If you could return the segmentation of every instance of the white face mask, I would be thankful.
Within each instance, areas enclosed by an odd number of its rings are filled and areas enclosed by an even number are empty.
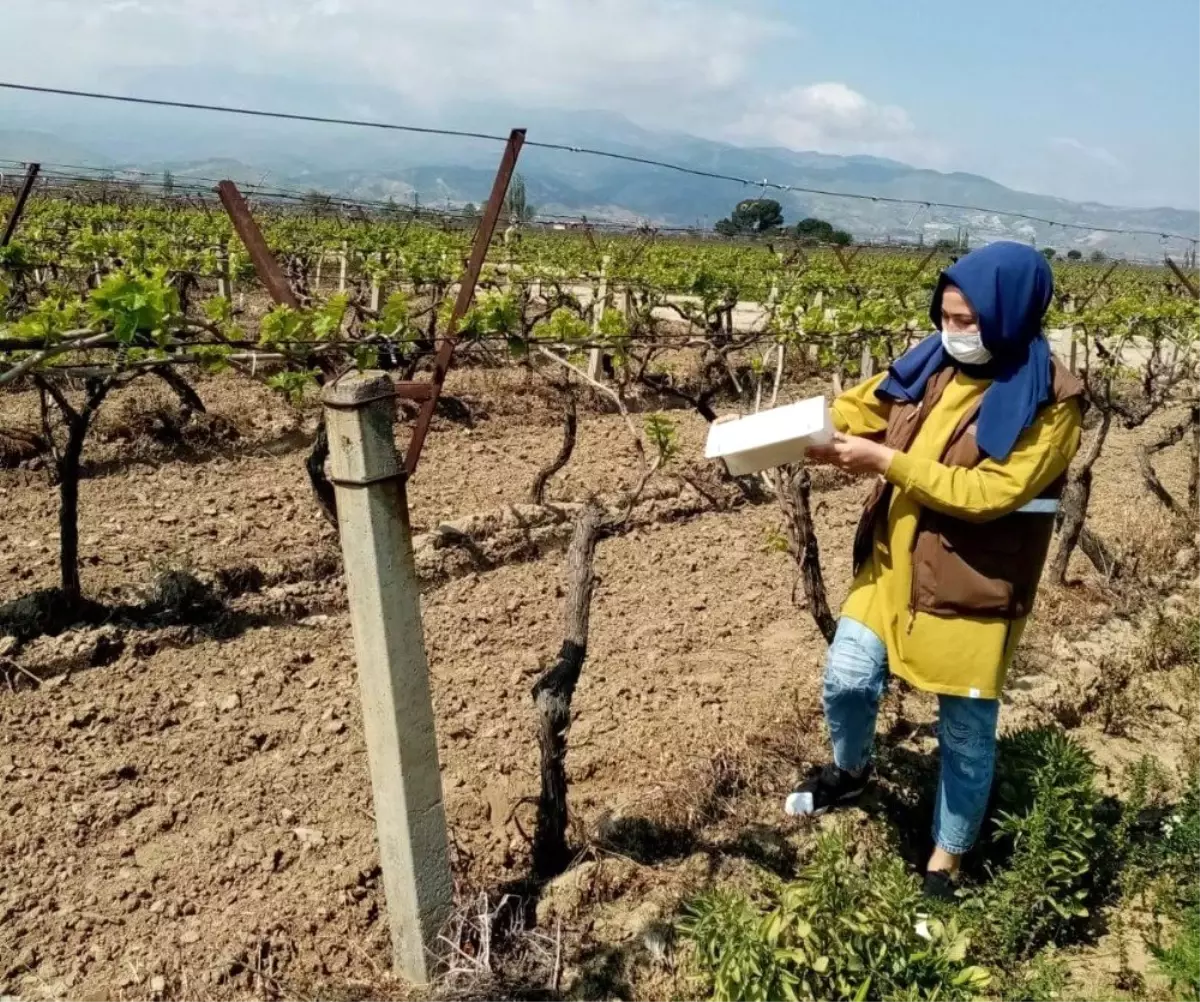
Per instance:
[[[947,352],[956,362],[967,365],[982,365],[992,360],[992,355],[983,345],[981,335],[977,333],[969,333],[949,332],[942,329],[941,336],[942,343]]]

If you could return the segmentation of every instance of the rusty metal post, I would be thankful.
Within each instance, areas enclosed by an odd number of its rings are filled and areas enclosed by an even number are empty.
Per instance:
[[[299,310],[302,306],[294,293],[287,278],[268,246],[244,198],[234,182],[229,179],[219,182],[217,191],[221,201],[248,253],[256,272],[275,304]],[[317,367],[325,379],[333,378],[337,368],[329,358],[320,354],[314,353],[309,356],[311,363]]]
[[[246,248],[258,276],[277,305],[284,305],[299,310],[300,305],[285,275],[271,252],[240,191],[232,180],[223,180],[218,184],[217,193],[235,229]]]
[[[937,252],[937,248],[935,247],[929,250],[922,258],[918,265],[909,276],[907,280],[910,284],[916,280],[933,258]]]
[[[1083,299],[1076,307],[1077,311],[1081,312],[1085,310],[1099,291],[1107,282],[1109,278],[1116,269],[1120,263],[1120,260],[1112,262],[1108,268]]]
[[[24,210],[26,204],[40,170],[40,163],[30,162],[27,167],[26,174],[10,216],[6,223],[3,233],[0,237],[0,247],[8,245],[16,229]]]
[[[1170,256],[1165,256],[1166,263],[1180,281],[1185,287],[1193,298],[1200,299],[1200,290],[1175,262]]]
[[[424,401],[414,427],[405,458],[405,470],[410,477],[415,471],[442,387],[453,356],[457,327],[470,305],[520,151],[524,143],[526,130],[514,129],[510,133],[485,209],[475,236],[465,274],[461,282],[455,303],[435,359],[431,383],[433,388],[431,397]]]

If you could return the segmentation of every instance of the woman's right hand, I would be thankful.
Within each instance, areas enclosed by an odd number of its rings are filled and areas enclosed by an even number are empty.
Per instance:
[[[852,436],[836,431],[828,445],[810,447],[806,453],[806,458],[819,463],[825,463],[855,474],[872,473],[886,475],[896,450],[864,437]]]

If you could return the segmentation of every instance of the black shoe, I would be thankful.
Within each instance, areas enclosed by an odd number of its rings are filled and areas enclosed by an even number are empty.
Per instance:
[[[954,878],[949,872],[940,870],[926,871],[923,883],[922,894],[927,900],[942,902],[953,902],[956,898],[957,883]]]
[[[785,802],[785,813],[795,816],[818,817],[832,808],[848,805],[859,799],[869,784],[872,769],[869,764],[858,776],[830,764],[821,768],[819,773],[805,783],[797,790],[788,796]]]

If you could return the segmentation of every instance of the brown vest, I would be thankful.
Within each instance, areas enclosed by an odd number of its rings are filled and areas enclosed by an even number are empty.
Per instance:
[[[1054,532],[1055,513],[1014,512],[983,523],[973,523],[921,507],[912,554],[912,587],[909,611],[944,616],[968,615],[1016,620],[1029,615]],[[954,367],[947,367],[929,380],[921,401],[892,403],[883,444],[900,451],[907,450],[954,375]],[[870,557],[878,533],[885,531],[893,485],[881,480],[867,499],[854,542],[855,574]],[[940,461],[945,465],[973,469],[984,457],[973,434],[980,404],[976,402],[952,433]],[[1057,403],[1073,398],[1085,402],[1083,383],[1055,359],[1053,363],[1051,401]],[[1066,484],[1065,472],[1041,492],[1039,499],[1059,500]]]

